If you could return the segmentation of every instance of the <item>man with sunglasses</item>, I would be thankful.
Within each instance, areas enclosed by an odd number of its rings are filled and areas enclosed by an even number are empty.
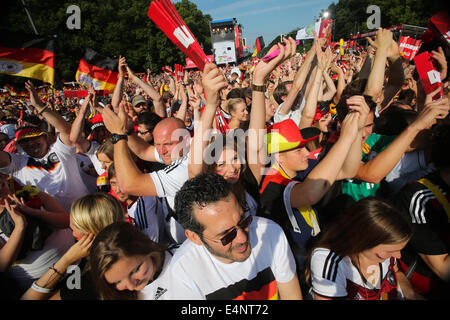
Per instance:
[[[208,300],[255,299],[259,300],[276,299],[303,299],[296,272],[295,261],[285,236],[280,226],[270,220],[252,215],[240,205],[229,183],[219,174],[202,174],[185,182],[175,199],[175,208],[180,222],[185,229],[187,239],[177,251],[170,266],[170,283],[168,291],[172,299],[203,299]]]

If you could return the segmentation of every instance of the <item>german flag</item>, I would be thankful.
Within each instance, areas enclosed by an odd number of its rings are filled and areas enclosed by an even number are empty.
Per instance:
[[[262,35],[255,40],[255,50],[252,56],[253,57],[255,57],[265,46],[264,41]]]
[[[47,82],[54,85],[54,61],[55,57],[54,50],[54,39],[49,37],[36,38],[36,36],[28,36],[5,31],[0,41],[0,73],[8,74],[14,76],[18,76],[37,79]]]
[[[92,84],[95,90],[107,90],[112,93],[118,80],[119,73],[115,71],[118,61],[101,55],[91,49],[87,48],[83,57],[80,61],[76,75],[76,81],[81,84],[89,86]]]

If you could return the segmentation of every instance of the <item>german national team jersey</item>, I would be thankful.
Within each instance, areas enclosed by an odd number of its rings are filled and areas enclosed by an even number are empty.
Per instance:
[[[56,198],[63,208],[68,212],[73,201],[84,195],[88,194],[88,190],[81,178],[75,152],[75,147],[66,146],[58,137],[55,143],[51,145],[46,155],[40,159],[31,157],[27,155],[14,154],[10,154],[11,160],[10,164],[6,167],[0,169],[0,172],[13,176],[21,185],[33,185]]]
[[[286,232],[289,242],[293,245],[295,245],[297,262],[302,269],[306,254],[306,250],[309,240],[320,233],[319,218],[316,210],[311,206],[295,208],[291,207],[291,191],[299,181],[294,181],[276,168],[272,167],[267,172],[262,181],[260,192],[261,211],[263,216],[272,220],[279,224]]]
[[[159,242],[164,239],[163,237],[165,233],[164,218],[164,214],[162,205],[161,200],[156,197],[146,197],[140,196],[135,202],[128,206],[127,211],[129,217],[133,219],[135,225],[142,231],[149,236],[149,238],[156,242]]]
[[[326,298],[343,298],[353,300],[385,300],[402,299],[403,296],[394,271],[395,258],[387,259],[378,265],[373,265],[373,270],[368,271],[374,278],[364,279],[359,271],[353,264],[349,256],[343,257],[328,249],[324,248],[318,248],[313,251],[311,259],[311,280],[313,293],[314,293]],[[372,285],[372,281],[377,284]]]
[[[289,282],[294,277],[296,268],[294,259],[286,238],[281,228],[272,221],[259,217],[255,217],[249,227],[249,237],[251,249],[250,256],[243,262],[224,263],[211,254],[205,246],[196,244],[188,240],[183,243],[174,256],[169,267],[169,278],[168,299],[191,300],[261,300],[278,299],[277,282],[284,283]]]

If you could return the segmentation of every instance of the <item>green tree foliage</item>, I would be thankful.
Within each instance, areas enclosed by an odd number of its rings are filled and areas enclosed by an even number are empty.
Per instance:
[[[426,27],[428,19],[440,11],[444,9],[444,3],[439,0],[340,0],[336,3],[332,3],[327,9],[330,14],[330,18],[334,19],[334,40],[337,41],[341,38],[346,39],[357,33],[364,33],[370,31],[367,27],[367,20],[371,14],[366,12],[368,6],[372,5],[376,5],[380,8],[381,18],[381,27],[385,28],[398,25],[405,24]]]
[[[40,35],[56,35],[56,75],[68,82],[74,80],[77,67],[86,47],[93,49],[101,54],[115,59],[120,55],[125,56],[130,67],[137,72],[144,72],[149,67],[157,73],[163,65],[185,64],[185,56],[148,17],[147,13],[150,1],[146,0],[77,0],[73,1],[59,0],[26,0],[30,14]],[[199,42],[203,47],[206,54],[211,54],[211,44],[209,26],[211,19],[210,15],[204,15],[195,4],[186,0],[182,0],[174,4],[180,15]],[[20,0],[7,0],[6,9],[1,12],[2,29],[12,30],[29,34],[35,34]],[[76,5],[80,7],[81,13],[81,29],[69,30],[66,23],[71,14],[65,12],[70,5]],[[0,82],[5,83],[6,78],[10,83],[19,82],[23,83],[23,78],[0,75]]]

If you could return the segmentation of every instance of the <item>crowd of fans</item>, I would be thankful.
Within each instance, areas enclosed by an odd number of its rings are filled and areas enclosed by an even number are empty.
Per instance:
[[[392,32],[381,28],[367,48],[359,47],[342,55],[326,45],[326,38],[316,38],[309,52],[297,53],[297,43],[290,37],[270,50],[280,49],[280,55],[269,61],[249,59],[236,66],[206,65],[204,71],[186,70],[179,79],[167,66],[162,73],[136,74],[121,56],[118,63],[119,78],[113,93],[100,97],[92,87],[84,98],[65,98],[63,92],[25,82],[28,98],[4,94],[0,109],[1,124],[0,131],[0,281],[5,299],[184,299],[449,299],[450,197],[450,131],[447,62],[442,48],[431,51],[442,80],[443,96],[433,100],[438,91],[426,94],[412,62],[402,58]],[[82,88],[78,85],[64,87],[64,91]]]

